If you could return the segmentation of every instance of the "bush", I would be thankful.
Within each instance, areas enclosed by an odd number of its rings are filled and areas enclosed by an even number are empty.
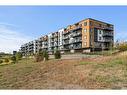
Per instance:
[[[38,62],[43,61],[43,59],[44,59],[42,54],[36,54],[35,57],[35,61]]]
[[[44,61],[49,59],[49,55],[48,55],[47,51],[43,51],[43,53]]]
[[[17,61],[22,59],[22,53],[21,52],[17,52],[16,55],[16,59]]]
[[[126,51],[127,49],[127,44],[122,44],[118,46],[118,49],[121,51]]]
[[[0,60],[0,64],[3,63],[3,60]]]
[[[4,60],[5,63],[8,63],[9,61],[8,57],[7,59],[6,57]]]
[[[59,50],[56,50],[55,55],[54,53],[55,59],[60,59],[61,58],[61,54]]]
[[[40,53],[36,54],[35,59],[36,62],[39,62],[44,60],[44,61],[49,59],[49,56],[47,52],[45,51],[40,51],[38,52]]]
[[[14,64],[16,61],[16,57],[14,56],[12,56],[11,59],[13,62]]]

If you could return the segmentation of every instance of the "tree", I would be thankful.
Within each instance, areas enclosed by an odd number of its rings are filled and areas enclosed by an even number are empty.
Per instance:
[[[60,59],[61,58],[61,54],[59,50],[56,50],[54,55],[55,57],[55,59]]]
[[[40,52],[36,54],[35,57],[36,62],[39,62],[44,60],[44,61],[49,59],[49,55],[48,55],[47,51],[43,50],[45,51],[40,50],[42,51],[38,51]]]
[[[22,53],[21,52],[17,52],[15,56],[16,56],[16,59],[17,61],[22,59]]]
[[[118,48],[121,52],[122,51],[126,51],[127,49],[127,44],[125,43],[121,44],[118,46]]]

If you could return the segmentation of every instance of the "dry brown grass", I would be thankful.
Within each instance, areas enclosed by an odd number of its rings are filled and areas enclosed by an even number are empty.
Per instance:
[[[4,66],[0,66],[0,88],[3,89],[122,89],[126,89],[127,85],[127,64],[126,66],[127,59],[126,54],[119,54],[115,56],[105,56],[93,58],[88,58],[68,60],[51,60],[44,62],[35,63],[32,59],[27,60],[27,62],[23,60],[17,64],[13,64]]]

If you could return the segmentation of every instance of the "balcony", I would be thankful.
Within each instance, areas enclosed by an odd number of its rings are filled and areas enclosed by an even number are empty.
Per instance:
[[[49,38],[53,39],[54,37],[54,35],[53,35]]]
[[[73,47],[74,49],[78,49],[82,48],[81,44],[78,45]]]
[[[108,27],[104,28],[104,30],[108,30],[113,31],[113,27]]]
[[[63,39],[66,40],[64,39],[69,39],[69,36],[64,36]]]
[[[58,37],[58,33],[56,33],[55,32],[54,37]]]
[[[67,42],[63,42],[64,45],[69,45],[70,44],[68,40]]]
[[[55,42],[59,40],[57,38],[53,40],[55,41]]]
[[[75,39],[73,43],[83,42],[82,41],[81,39],[76,39],[76,41]]]
[[[70,45],[71,44],[75,43],[82,42],[82,39],[80,38],[76,39],[74,38],[71,40],[69,40]]]
[[[48,46],[43,46],[43,48],[48,48]]]
[[[107,42],[112,42],[112,39],[105,39],[102,41]]]
[[[112,37],[114,35],[110,33],[105,33],[104,32],[103,37]]]
[[[64,31],[63,34],[65,35],[70,33],[70,31]]]
[[[73,33],[73,35],[72,33],[73,37],[80,36],[83,34],[80,32],[77,33]]]
[[[73,31],[82,29],[82,26],[78,25],[80,26],[75,26],[73,30]]]
[[[51,43],[55,42],[53,41],[55,40],[51,40]]]
[[[56,42],[55,41],[54,46],[58,46],[58,43]]]

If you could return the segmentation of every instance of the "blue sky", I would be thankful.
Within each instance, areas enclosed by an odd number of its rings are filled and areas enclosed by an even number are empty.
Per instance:
[[[0,53],[1,51],[8,52],[12,52],[10,51],[19,49],[20,45],[31,40],[33,40],[43,35],[47,34],[51,32],[54,32],[63,27],[65,27],[70,24],[72,24],[86,18],[92,18],[114,24],[115,28],[115,40],[117,39],[126,40],[127,38],[127,23],[126,18],[127,20],[127,14],[126,9],[127,11],[127,6],[0,6],[0,43],[2,43],[0,46]]]

